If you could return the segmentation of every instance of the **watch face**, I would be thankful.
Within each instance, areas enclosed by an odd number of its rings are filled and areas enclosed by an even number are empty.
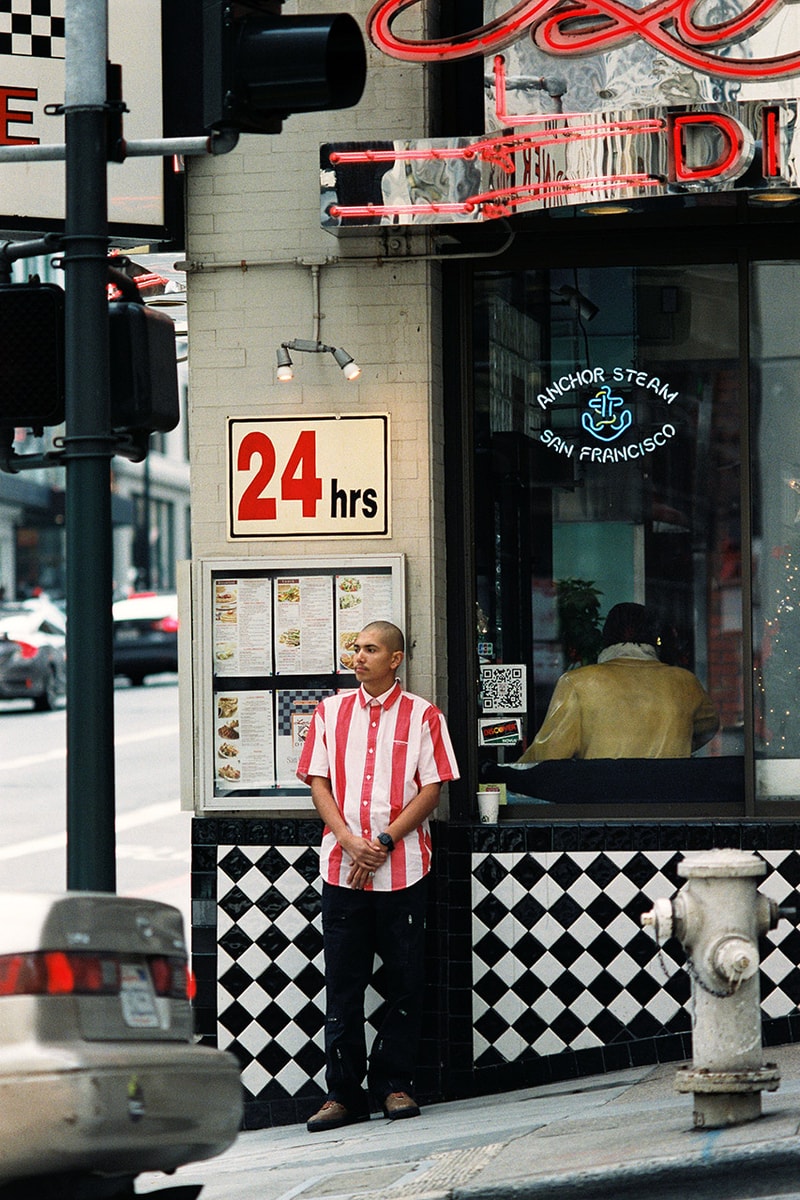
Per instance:
[[[386,833],[384,833],[379,835],[377,840],[383,845],[389,849],[393,848],[394,843],[392,837]]]

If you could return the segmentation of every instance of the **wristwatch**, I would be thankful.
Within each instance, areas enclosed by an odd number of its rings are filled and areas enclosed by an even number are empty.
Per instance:
[[[388,832],[383,832],[377,836],[377,841],[386,848],[387,852],[391,853],[395,847],[394,840]]]

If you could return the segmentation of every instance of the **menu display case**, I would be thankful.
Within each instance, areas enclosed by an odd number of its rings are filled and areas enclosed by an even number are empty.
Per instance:
[[[323,697],[357,686],[352,670],[353,646],[358,632],[373,620],[389,620],[405,628],[404,556],[349,556],[333,559],[200,559],[191,566],[191,652],[193,668],[193,708],[195,721],[191,769],[184,772],[184,806],[201,812],[311,811],[310,790],[296,779],[296,767],[312,713]],[[187,774],[191,775],[191,802],[187,804]]]

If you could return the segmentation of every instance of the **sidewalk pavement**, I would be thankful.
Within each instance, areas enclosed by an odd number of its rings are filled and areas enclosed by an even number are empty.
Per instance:
[[[303,1124],[241,1133],[232,1148],[216,1159],[182,1168],[170,1183],[204,1183],[201,1200],[678,1200],[712,1198],[723,1200],[752,1200],[756,1197],[800,1196],[800,1045],[765,1049],[763,1061],[777,1063],[782,1075],[778,1091],[763,1094],[763,1116],[758,1120],[718,1131],[693,1129],[693,1096],[675,1093],[674,1082],[679,1063],[637,1068],[607,1075],[425,1107],[420,1118],[390,1122],[381,1117],[328,1133],[308,1134]],[[137,1192],[144,1194],[168,1185],[164,1176],[148,1175],[137,1179]]]

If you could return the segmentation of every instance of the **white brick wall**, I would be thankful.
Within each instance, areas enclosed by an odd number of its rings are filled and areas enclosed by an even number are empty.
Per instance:
[[[218,158],[192,159],[188,165],[187,240],[190,354],[190,452],[192,472],[192,539],[194,556],[301,556],[400,553],[407,555],[408,683],[415,690],[445,704],[444,538],[442,504],[442,431],[438,328],[438,267],[425,259],[387,260],[382,237],[337,239],[319,227],[318,148],[325,141],[362,141],[421,136],[427,132],[425,68],[391,61],[370,48],[366,93],[356,109],[287,119],[281,136],[243,136],[235,152]],[[225,419],[230,415],[390,412],[391,416],[392,536],[387,540],[335,539],[230,544],[226,541]],[[346,348],[363,369],[359,381],[348,384],[330,356],[297,355],[295,381],[279,385],[275,379],[275,352],[281,341],[314,336],[311,270],[293,260],[302,259],[334,259],[320,269],[320,340]],[[346,10],[347,5],[303,4],[303,11]],[[361,2],[348,8],[362,22],[370,5]]]

